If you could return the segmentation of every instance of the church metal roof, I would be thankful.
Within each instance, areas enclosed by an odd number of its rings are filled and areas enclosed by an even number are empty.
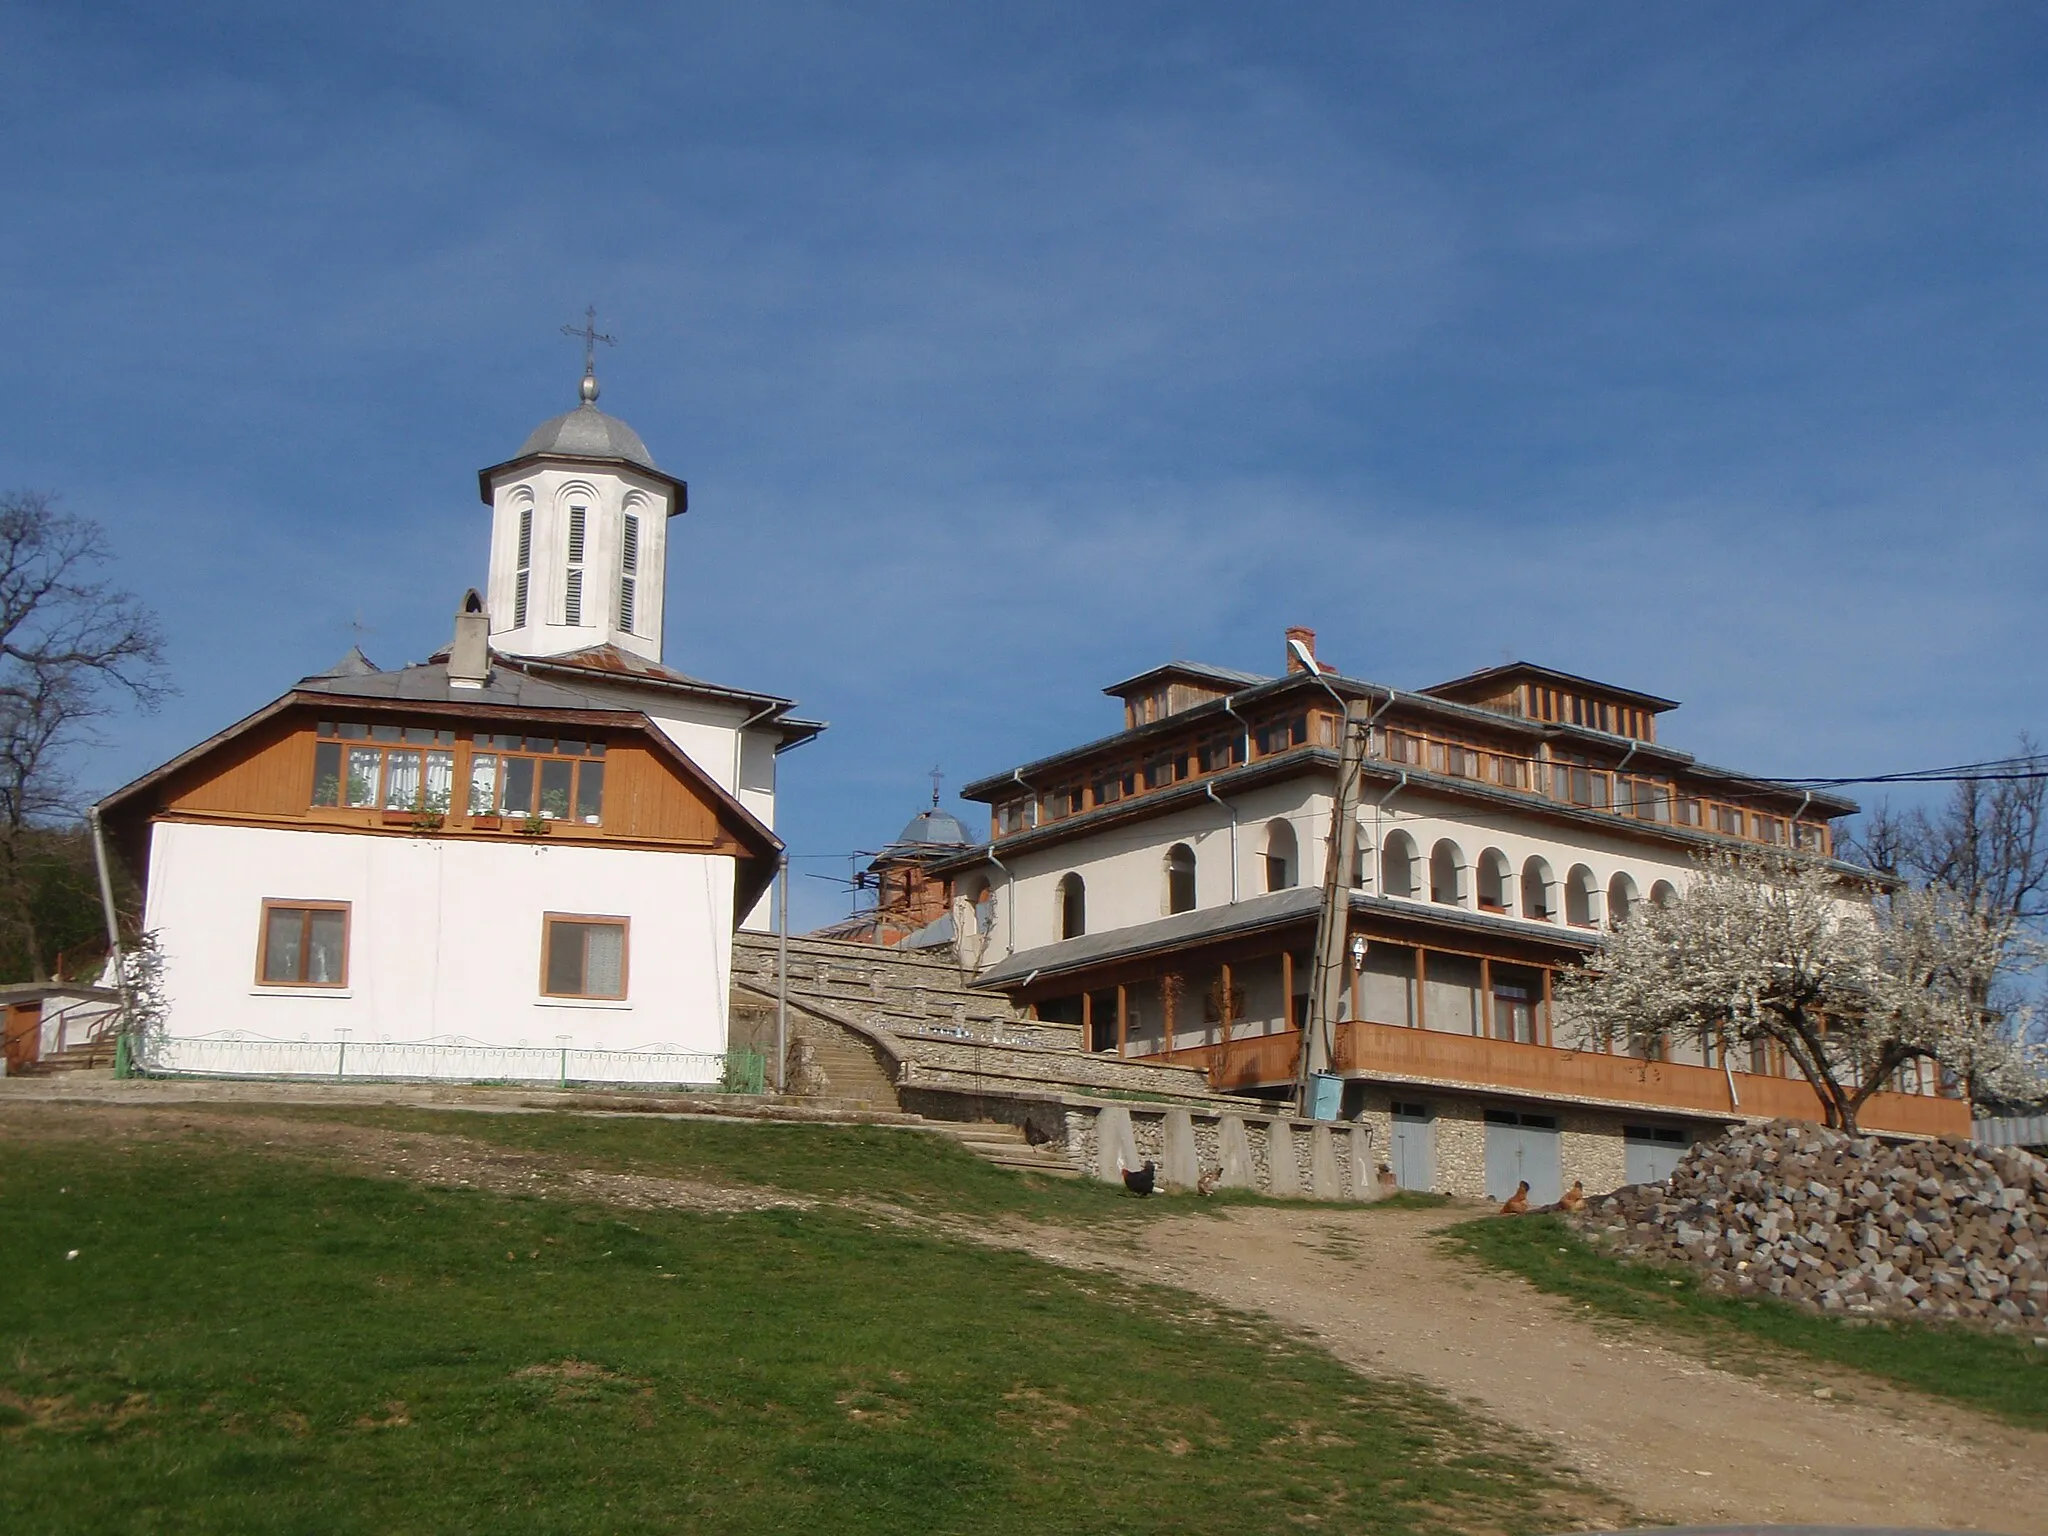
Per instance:
[[[515,457],[520,459],[543,454],[583,458],[619,460],[658,473],[658,468],[644,442],[630,426],[586,401],[572,410],[544,422],[532,432]]]
[[[904,828],[895,841],[895,845],[933,845],[951,847],[964,847],[976,844],[979,840],[971,836],[957,817],[942,809],[934,807],[919,812]]]

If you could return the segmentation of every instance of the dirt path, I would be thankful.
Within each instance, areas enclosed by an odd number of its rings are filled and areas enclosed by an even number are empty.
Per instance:
[[[1187,1289],[1240,1310],[1263,1313],[1308,1332],[1339,1358],[1368,1373],[1402,1372],[1557,1445],[1560,1459],[1644,1512],[1682,1523],[1742,1521],[1947,1527],[2014,1534],[2048,1532],[2048,1436],[2016,1429],[1840,1371],[1795,1360],[1761,1378],[1733,1374],[1618,1324],[1592,1320],[1521,1281],[1458,1263],[1430,1235],[1469,1212],[1260,1208],[1148,1222],[1107,1237],[1041,1229],[1012,1235],[1020,1245],[1055,1262],[1105,1267],[1135,1278]],[[1844,1396],[1818,1400],[1817,1388]]]

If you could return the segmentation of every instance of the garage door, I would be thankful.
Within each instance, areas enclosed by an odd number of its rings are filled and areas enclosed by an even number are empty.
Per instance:
[[[1690,1132],[1675,1127],[1625,1126],[1625,1182],[1632,1184],[1659,1182],[1667,1179],[1695,1139]]]
[[[1390,1163],[1400,1189],[1427,1191],[1435,1190],[1434,1124],[1428,1107],[1422,1104],[1397,1102],[1392,1105]]]
[[[1504,1200],[1512,1195],[1520,1182],[1527,1181],[1530,1187],[1529,1199],[1532,1206],[1556,1203],[1562,1196],[1558,1123],[1554,1116],[1489,1109],[1485,1114],[1486,1193],[1489,1199]]]

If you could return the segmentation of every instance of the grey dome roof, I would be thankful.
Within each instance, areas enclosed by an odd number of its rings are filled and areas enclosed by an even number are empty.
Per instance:
[[[968,846],[975,842],[961,822],[950,813],[936,807],[922,811],[907,824],[896,840],[897,844],[919,844],[953,846]]]
[[[534,430],[515,457],[522,459],[539,453],[621,461],[650,470],[659,469],[639,435],[624,422],[599,410],[594,404],[587,402],[546,422]]]

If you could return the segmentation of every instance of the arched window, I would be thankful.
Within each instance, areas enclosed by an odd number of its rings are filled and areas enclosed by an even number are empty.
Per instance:
[[[640,519],[636,510],[630,508],[622,514],[621,529],[618,617],[618,628],[628,634],[635,632],[637,612],[637,593],[640,563]]]
[[[587,501],[571,502],[568,509],[567,542],[567,567],[564,579],[564,624],[573,627],[582,625],[584,564],[587,544],[589,514]]]
[[[534,507],[531,491],[522,491],[519,496],[513,603],[513,628],[524,628],[527,624],[531,574],[534,516]]]
[[[1056,898],[1057,914],[1060,936],[1063,940],[1081,937],[1086,933],[1085,886],[1081,875],[1070,872],[1062,877],[1058,884]]]
[[[1652,903],[1661,908],[1668,908],[1678,900],[1678,892],[1670,881],[1660,880],[1653,884],[1650,897]]]
[[[1174,844],[1165,854],[1166,909],[1170,915],[1194,910],[1197,904],[1196,891],[1196,860],[1193,850],[1186,844]]]
[[[1416,895],[1419,878],[1417,867],[1419,861],[1416,845],[1411,837],[1404,831],[1397,829],[1388,834],[1382,848],[1381,869],[1383,893],[1389,896],[1411,898]]]
[[[1533,856],[1525,862],[1522,873],[1522,915],[1527,918],[1555,922],[1557,917],[1554,876],[1548,863],[1539,856]]]
[[[1467,893],[1467,870],[1462,850],[1448,838],[1435,843],[1430,860],[1430,900],[1442,904],[1463,906]]]
[[[1266,890],[1270,892],[1292,888],[1297,883],[1299,872],[1298,849],[1295,833],[1290,823],[1284,819],[1275,819],[1267,825],[1265,860]]]
[[[1373,852],[1367,830],[1362,824],[1358,828],[1350,881],[1352,888],[1362,890],[1369,888],[1372,880]]]
[[[1477,866],[1477,904],[1481,910],[1496,913],[1506,913],[1512,900],[1514,879],[1512,867],[1504,853],[1497,849],[1486,849],[1480,855]]]
[[[1607,896],[1607,914],[1609,922],[1617,927],[1627,920],[1639,901],[1636,884],[1626,872],[1614,874],[1609,884]]]
[[[1586,866],[1576,864],[1567,875],[1565,895],[1566,921],[1571,925],[1583,927],[1595,927],[1600,919],[1600,891],[1596,879]]]

